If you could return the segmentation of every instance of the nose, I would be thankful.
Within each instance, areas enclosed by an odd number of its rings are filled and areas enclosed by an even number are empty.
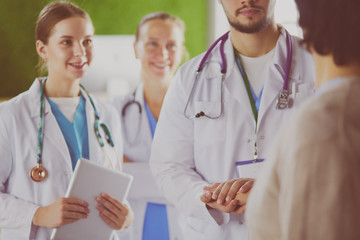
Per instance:
[[[77,56],[81,57],[86,55],[86,51],[85,46],[84,46],[79,42],[78,42],[74,44],[74,56],[79,57]]]
[[[162,58],[166,60],[166,58],[167,60],[169,56],[169,52],[167,48],[165,47],[167,46],[162,46],[160,49],[159,54]]]

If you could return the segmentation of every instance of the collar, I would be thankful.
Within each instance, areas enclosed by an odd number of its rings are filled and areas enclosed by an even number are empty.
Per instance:
[[[41,83],[47,79],[47,77],[40,77],[35,79],[29,90],[29,93],[31,97],[32,106],[31,117],[36,117],[40,116],[40,89]],[[47,99],[45,97],[45,106],[44,115],[49,114],[47,113],[52,112],[51,107]],[[81,88],[80,89],[82,95],[85,99],[86,105],[91,104],[85,91]],[[96,99],[92,98],[92,99],[94,103],[96,107],[97,103]],[[98,113],[101,115],[100,109],[97,108]]]
[[[277,25],[280,31],[280,34],[275,47],[275,52],[273,61],[274,63],[272,66],[280,73],[283,78],[279,80],[283,83],[285,76],[286,62],[287,56],[286,31],[281,25]],[[221,67],[220,44],[219,42],[215,48],[214,48],[206,61],[207,63],[203,70],[204,73],[206,73],[207,78],[214,78],[220,76]],[[233,46],[231,42],[231,33],[229,33],[229,36],[224,45],[224,50],[225,58],[227,62],[227,71],[225,77],[226,80],[232,71],[235,65],[235,55],[233,50]],[[291,37],[293,48],[293,52],[291,62],[291,67],[289,77],[291,79],[299,79],[299,69],[295,68],[296,62],[297,61],[294,56],[296,55],[295,49],[297,44],[296,37],[292,36]],[[211,67],[208,66],[211,65]]]

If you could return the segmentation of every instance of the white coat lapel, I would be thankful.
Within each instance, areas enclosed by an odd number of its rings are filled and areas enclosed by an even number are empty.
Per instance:
[[[86,100],[86,108],[87,126],[88,130],[89,148],[89,157],[91,161],[97,162],[101,164],[103,164],[104,160],[104,155],[96,136],[94,127],[95,117],[95,113],[90,101],[86,93],[82,90],[82,94]],[[100,115],[100,119],[101,117],[101,113],[99,113]],[[95,101],[94,104],[96,104]],[[99,111],[99,109],[96,110]]]
[[[264,86],[263,93],[260,105],[258,117],[258,126],[260,126],[263,117],[266,112],[270,107],[275,109],[276,105],[277,97],[279,93],[283,87],[285,76],[286,61],[287,57],[286,34],[284,28],[280,28],[281,34],[278,40],[275,52],[274,61],[270,68],[268,77],[265,81]],[[295,68],[295,61],[294,50],[293,52],[292,61],[289,78],[289,84],[295,79],[299,79],[299,73],[297,68]],[[294,40],[293,43],[294,46]]]
[[[72,169],[71,162],[71,157],[64,138],[60,128],[54,115],[52,114],[51,107],[48,101],[45,98],[44,122],[44,132],[43,149],[47,148],[47,149],[51,148],[51,151],[53,155],[60,154],[64,160],[66,165]],[[31,115],[35,122],[40,120],[40,81],[35,81],[35,82],[30,89],[31,95],[33,96],[31,106],[30,105],[31,111]]]
[[[243,79],[239,70],[235,63],[235,57],[232,42],[231,44],[230,35],[224,46],[224,49],[227,66],[227,72],[225,76],[224,85],[224,95],[230,94],[243,108],[238,110],[242,112],[242,114],[246,113],[252,116],[252,112],[250,102],[248,97]],[[212,65],[211,67],[207,68],[208,74],[208,79],[212,76],[216,76],[217,78],[221,78],[221,72],[220,74],[221,67],[219,63],[221,63],[220,51],[219,46],[213,50],[215,52],[213,58],[215,58],[218,63],[216,68]]]
[[[142,108],[142,112],[140,121],[140,129],[145,130],[139,132],[139,137],[138,141],[140,141],[146,143],[152,142],[151,130],[149,124],[147,116],[144,105],[145,102],[144,97],[143,89],[143,85],[140,85],[137,91],[136,90],[136,95],[135,99],[139,102]],[[146,145],[149,146],[151,146],[151,144]]]

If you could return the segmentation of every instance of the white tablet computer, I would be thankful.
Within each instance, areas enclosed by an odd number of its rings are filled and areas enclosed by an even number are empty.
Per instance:
[[[87,219],[81,219],[73,223],[65,225],[53,230],[51,237],[52,240],[77,240],[81,239],[92,240],[97,240],[102,239],[107,240],[110,238],[113,229],[109,226],[100,218],[98,210],[96,208],[97,203],[95,197],[102,193],[106,193],[117,199],[121,202],[125,200],[129,191],[133,178],[132,176],[124,173],[107,168],[85,159],[79,159],[75,168],[73,176],[67,190],[66,197],[75,197],[88,202],[90,213]]]

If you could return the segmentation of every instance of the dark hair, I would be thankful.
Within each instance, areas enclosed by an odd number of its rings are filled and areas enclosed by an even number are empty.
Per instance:
[[[183,21],[179,18],[170,14],[163,12],[156,12],[145,15],[142,19],[141,19],[137,27],[136,32],[136,42],[139,40],[140,30],[143,25],[149,21],[153,20],[158,19],[166,21],[170,21],[174,23],[181,29],[184,34],[185,30],[185,25]]]
[[[74,4],[69,2],[63,1],[54,2],[49,4],[43,8],[41,12],[36,23],[36,27],[35,32],[36,40],[41,40],[45,44],[47,44],[53,28],[57,23],[65,19],[72,17],[82,17],[87,19],[91,21],[89,15],[83,10]]]
[[[319,54],[323,55],[332,54],[334,61],[337,65],[346,65],[352,62],[360,62],[360,32],[358,28],[360,25],[360,0],[295,0],[300,14],[299,21],[299,25],[304,29],[304,38],[303,42],[307,47],[311,47]]]

